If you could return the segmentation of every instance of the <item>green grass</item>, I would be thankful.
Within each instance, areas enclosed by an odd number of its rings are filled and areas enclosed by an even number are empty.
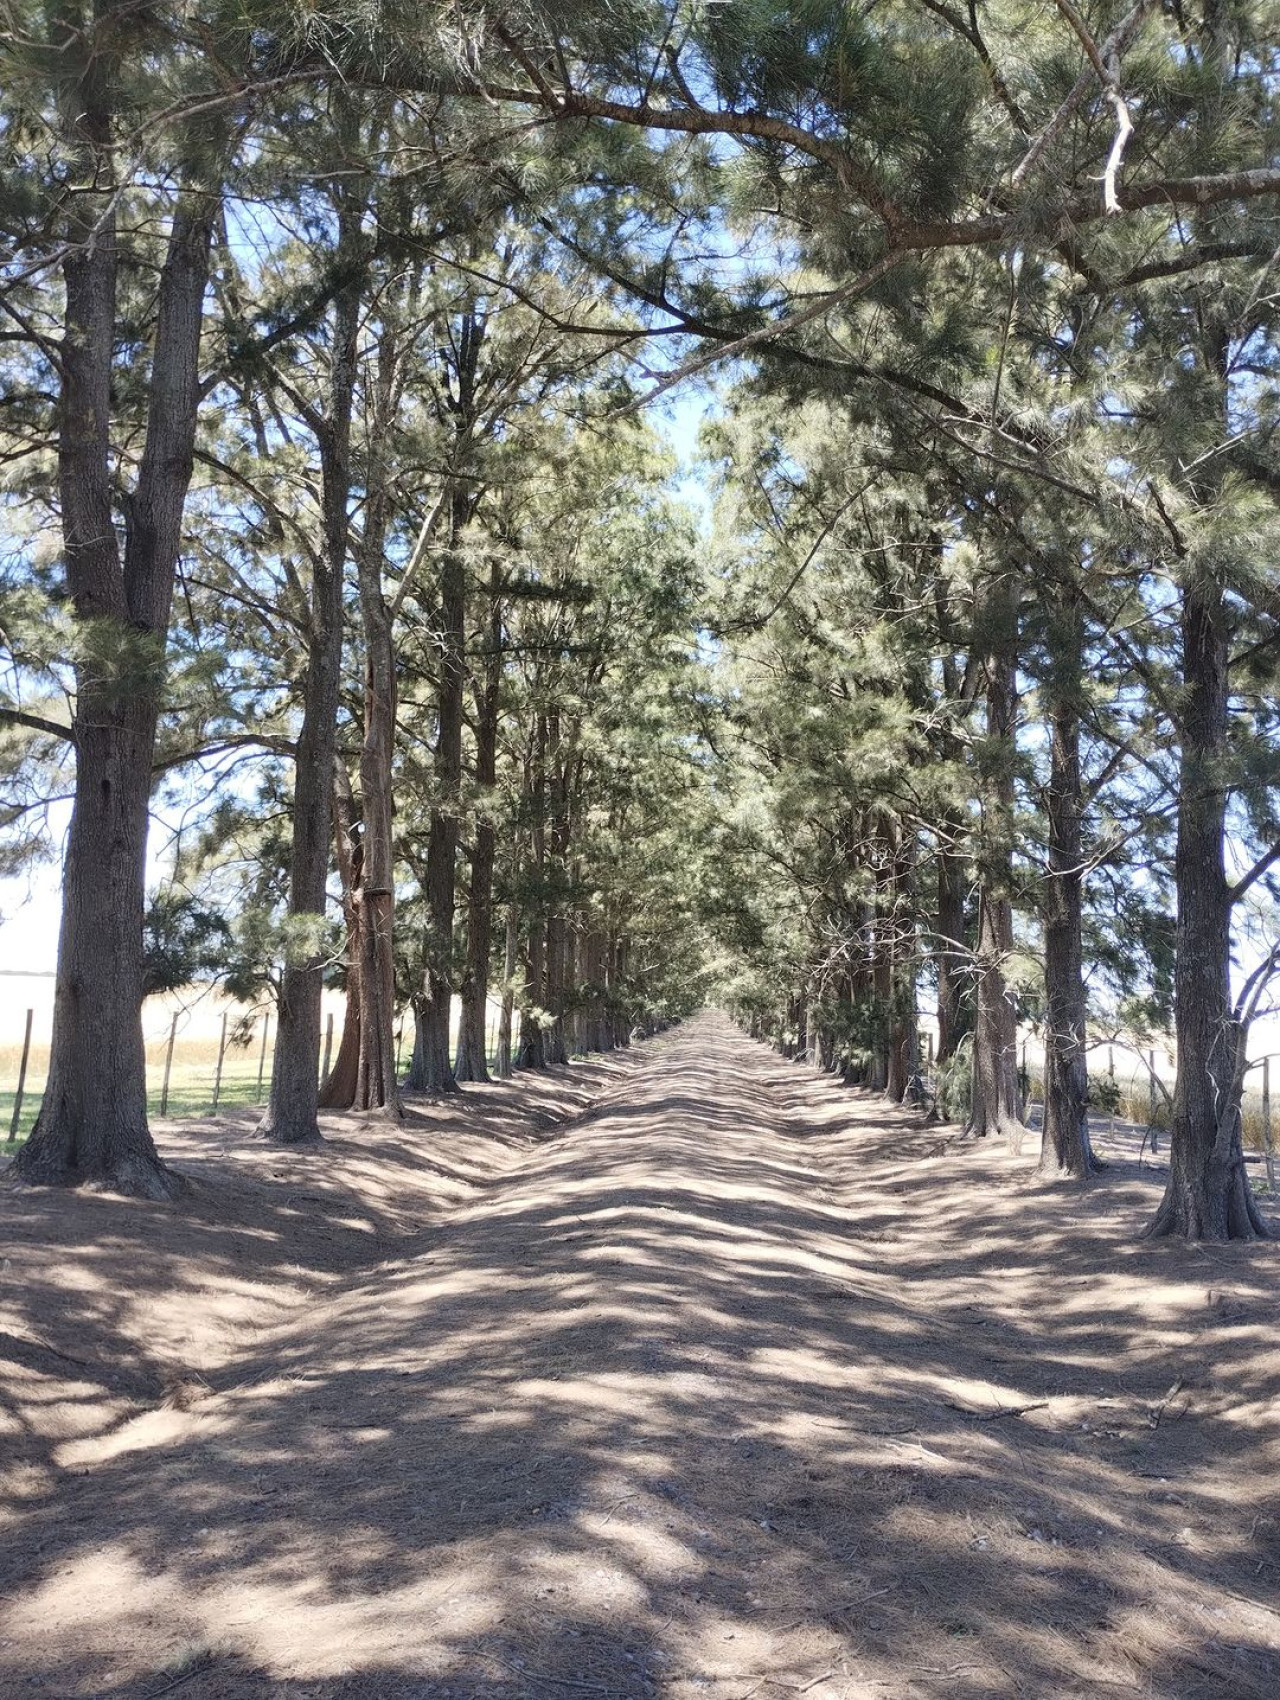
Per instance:
[[[186,1046],[176,1046],[165,1113],[170,1118],[193,1117],[210,1114],[214,1109],[214,1083],[217,1055],[217,1042],[203,1041]],[[259,1090],[259,1058],[256,1045],[248,1051],[229,1049],[224,1058],[217,1109],[231,1110],[265,1103],[270,1083],[272,1056],[267,1056]],[[10,1084],[0,1092],[0,1154],[10,1156],[31,1130],[39,1110],[45,1083],[47,1052],[34,1057],[25,1089],[17,1143],[7,1138],[13,1110],[17,1052],[11,1061],[0,1051],[0,1067],[9,1062]],[[152,1046],[148,1062],[148,1116],[161,1117],[163,1077],[163,1046]],[[407,1040],[398,1064],[401,1070],[407,1065],[409,1046]]]
[[[197,1117],[214,1112],[213,1092],[217,1058],[217,1041],[199,1041],[176,1045],[165,1113],[168,1118]],[[47,1047],[33,1052],[23,1099],[17,1142],[8,1138],[14,1102],[18,1057],[17,1047],[0,1048],[0,1078],[7,1082],[0,1094],[0,1156],[11,1156],[30,1132],[40,1108],[47,1067]],[[259,1091],[259,1056],[256,1044],[247,1050],[229,1048],[224,1058],[217,1110],[234,1110],[265,1103],[270,1083],[272,1056],[268,1053]],[[148,1115],[160,1119],[162,1101],[164,1045],[148,1044]],[[396,1066],[401,1074],[409,1061],[411,1040],[407,1034]],[[496,1052],[489,1057],[491,1068],[496,1061]],[[336,1054],[338,1036],[335,1032],[334,1050]]]
[[[196,1116],[212,1112],[216,1049],[214,1045],[212,1057],[175,1058],[171,1072],[166,1115],[170,1117]],[[258,1056],[246,1057],[241,1053],[230,1053],[224,1061],[218,1105],[219,1110],[249,1106],[264,1100],[269,1086],[271,1058],[267,1059],[260,1100],[258,1092]],[[39,1074],[28,1077],[19,1125],[19,1140],[30,1133],[39,1110],[45,1083],[43,1062]],[[15,1096],[12,1083],[7,1090],[0,1090],[0,1153],[11,1156],[17,1144],[8,1138]],[[163,1060],[148,1065],[148,1112],[151,1117],[161,1117]],[[202,1046],[194,1048],[202,1052],[210,1048]]]

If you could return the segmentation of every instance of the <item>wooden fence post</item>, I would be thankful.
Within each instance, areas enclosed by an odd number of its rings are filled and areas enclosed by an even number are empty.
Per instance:
[[[212,1107],[215,1111],[219,1105],[223,1065],[227,1033],[227,1013],[225,1009],[222,1016],[220,1040],[214,1082]]]
[[[167,1114],[169,1095],[171,1071],[179,1015],[175,1013],[172,1018],[167,1043],[159,1114],[163,1117]]]
[[[30,1007],[26,1012],[24,1036],[15,1098],[10,1127],[10,1140],[16,1139],[18,1134],[28,1065],[34,1012]]]

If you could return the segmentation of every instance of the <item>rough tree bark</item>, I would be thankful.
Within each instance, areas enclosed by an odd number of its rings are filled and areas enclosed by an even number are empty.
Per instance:
[[[404,1114],[396,1075],[394,933],[393,763],[396,717],[395,616],[384,595],[384,561],[392,498],[383,446],[393,429],[399,401],[399,350],[393,303],[383,295],[383,327],[371,418],[363,525],[355,550],[365,654],[364,731],[360,755],[361,839],[350,860],[351,878],[343,876],[349,957],[346,1018],[338,1060],[321,1093],[321,1106],[377,1111],[398,1122]],[[401,582],[401,596],[416,565],[416,552]]]
[[[258,1131],[288,1145],[319,1142],[318,1108],[324,954],[307,940],[303,928],[323,926],[332,832],[332,797],[343,640],[343,581],[349,537],[350,445],[363,275],[357,270],[335,295],[328,415],[302,404],[319,450],[322,486],[323,538],[314,554],[303,715],[296,756],[288,913],[299,933],[283,967],[269,1101]],[[340,203],[338,249],[349,262],[361,244],[361,203],[353,195]]]
[[[570,976],[570,942],[567,913],[567,893],[572,825],[570,769],[574,762],[573,747],[577,736],[573,730],[567,738],[563,735],[559,710],[553,708],[547,715],[547,759],[549,770],[549,803],[548,860],[553,888],[547,913],[545,941],[545,1006],[553,1019],[544,1036],[545,1059],[548,1064],[568,1064],[569,1057],[564,1026]]]
[[[460,997],[460,1022],[455,1073],[460,1081],[488,1081],[487,1024],[490,952],[492,944],[492,893],[496,848],[496,829],[493,819],[483,808],[484,799],[491,795],[496,784],[503,625],[500,571],[496,564],[492,568],[489,587],[490,604],[484,680],[478,692],[475,771],[483,805],[476,821],[470,864],[467,922],[467,962]]]
[[[984,777],[978,937],[975,958],[977,985],[974,1034],[972,1105],[966,1131],[975,1136],[1001,1135],[1016,1139],[1024,1133],[1017,1069],[1016,1009],[1008,991],[1005,968],[1013,947],[1011,823],[1014,803],[1014,762],[1016,751],[1016,667],[1018,615],[1017,590],[1011,575],[1005,575],[990,591],[985,616],[991,627],[987,663],[987,714],[985,756],[990,770]]]
[[[530,927],[525,977],[525,997],[521,1007],[520,1036],[517,1063],[522,1069],[544,1069],[548,1063],[545,1026],[535,1016],[541,1009],[541,999],[545,994],[545,925],[536,920]]]
[[[365,724],[360,760],[363,839],[362,875],[357,891],[359,906],[359,1056],[351,1106],[366,1111],[379,1110],[395,1121],[404,1117],[396,1075],[395,1038],[394,873],[392,771],[396,715],[395,655],[392,616],[384,598],[382,583],[383,529],[376,524],[371,535],[367,526],[357,557],[366,651]]]
[[[1180,744],[1175,881],[1177,908],[1175,979],[1176,1077],[1170,1135],[1170,1169],[1164,1196],[1147,1235],[1192,1240],[1248,1240],[1269,1237],[1251,1190],[1242,1156],[1241,1115],[1245,1034],[1230,993],[1233,895],[1225,871],[1224,839],[1231,775],[1230,720],[1230,606],[1216,563],[1185,562],[1181,612],[1182,700],[1178,721]],[[1195,289],[1192,299],[1204,396],[1211,397],[1220,441],[1229,442],[1238,428],[1231,416],[1231,322],[1221,289]],[[1202,64],[1216,73],[1217,85],[1199,116],[1205,147],[1213,147],[1224,110],[1218,90],[1229,90],[1236,62],[1231,9],[1219,0],[1209,0],[1200,15]],[[1201,455],[1174,470],[1200,505],[1222,502],[1223,455]]]
[[[515,1001],[515,978],[518,966],[519,912],[516,903],[509,903],[506,910],[502,996],[498,1032],[495,1072],[499,1079],[509,1078],[513,1068],[513,1036]]]
[[[966,905],[967,881],[964,859],[940,844],[936,854],[937,904],[936,968],[938,985],[938,1063],[948,1060],[971,1027],[968,993],[972,977],[972,966],[966,936]],[[944,828],[947,844],[953,843],[958,829],[951,821]]]
[[[528,923],[527,946],[521,1003],[520,1038],[517,1062],[519,1067],[539,1069],[546,1067],[545,1029],[538,1018],[545,1004],[545,927],[540,915],[535,914]],[[546,757],[548,733],[546,714],[538,713],[535,718],[531,747],[526,760],[524,786],[529,808],[531,870],[539,908],[545,903],[546,854]]]
[[[876,908],[872,938],[871,997],[871,1054],[865,1080],[867,1089],[880,1093],[885,1092],[889,1084],[892,1012],[894,981],[894,940],[896,921],[890,910],[889,883],[878,868]]]
[[[65,863],[49,1075],[36,1126],[15,1160],[15,1171],[29,1183],[93,1183],[141,1197],[172,1200],[185,1184],[159,1161],[149,1130],[142,1025],[145,859],[153,757],[173,585],[192,465],[199,392],[198,359],[211,238],[220,200],[215,185],[189,173],[175,207],[158,292],[148,414],[137,484],[127,507],[122,561],[112,503],[111,395],[118,267],[115,198],[110,181],[111,113],[108,58],[84,35],[58,44],[69,71],[65,131],[84,185],[67,196],[64,327],[58,436],[59,485],[67,586],[89,658],[78,666],[73,732],[77,773]]]
[[[609,982],[609,1003],[611,1008],[614,1038],[617,1048],[627,1048],[630,1044],[630,1020],[625,1006],[629,960],[629,949],[626,937],[618,937],[613,942],[610,953]]]
[[[1095,1169],[1088,1124],[1088,1078],[1086,1056],[1086,999],[1082,956],[1083,868],[1083,791],[1080,758],[1080,686],[1083,662],[1084,634],[1082,611],[1074,587],[1068,586],[1060,597],[1048,683],[1051,725],[1050,775],[1046,805],[1048,860],[1042,907],[1044,925],[1046,1006],[1043,1126],[1039,1170],[1086,1181]]]
[[[428,839],[425,894],[428,918],[424,996],[407,1086],[413,1090],[434,1093],[455,1092],[457,1085],[450,1053],[450,1031],[453,989],[453,934],[460,825],[458,810],[462,770],[463,706],[465,679],[465,569],[462,554],[463,535],[470,516],[470,501],[460,483],[452,490],[448,545],[442,553],[439,614],[440,672],[437,696],[438,727],[434,766],[440,801],[432,811]]]
[[[613,1036],[607,1013],[607,972],[606,968],[608,941],[596,918],[589,915],[584,919],[582,955],[582,978],[584,985],[585,1004],[582,1038],[584,1050],[603,1053],[613,1047]]]
[[[1248,1240],[1269,1237],[1248,1181],[1242,1149],[1239,1056],[1240,1034],[1230,987],[1232,897],[1224,862],[1229,717],[1229,623],[1224,591],[1208,571],[1200,570],[1184,589],[1181,621],[1184,703],[1180,720],[1181,744],[1175,870],[1177,913],[1175,981],[1176,1078],[1170,1138],[1170,1169],[1164,1197],[1147,1232],[1149,1237],[1179,1236],[1190,1240]]]
[[[319,1108],[347,1108],[353,1102],[359,1069],[361,1034],[361,1006],[360,985],[363,913],[358,894],[363,881],[363,851],[353,795],[342,763],[335,763],[335,792],[333,806],[335,829],[335,858],[340,874],[344,920],[347,932],[347,969],[344,1018],[338,1052],[327,1079],[321,1085],[318,1098]]]

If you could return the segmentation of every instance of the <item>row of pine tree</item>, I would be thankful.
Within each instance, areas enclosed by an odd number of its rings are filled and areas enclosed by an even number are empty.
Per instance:
[[[397,1114],[396,1011],[413,1011],[412,1089],[440,1091],[487,1071],[489,1000],[499,1003],[498,1067],[551,1063],[724,996],[753,1028],[896,1098],[918,1077],[920,991],[936,992],[942,1061],[968,1071],[975,1133],[1017,1126],[1016,1021],[1034,1014],[1045,1034],[1047,1163],[1089,1175],[1087,1045],[1092,1011],[1177,1037],[1170,1182],[1155,1230],[1201,1238],[1262,1234],[1240,1139],[1249,1024],[1269,1000],[1280,829],[1276,782],[1276,67],[1266,4],[896,0],[864,9],[824,0],[355,7],[338,15],[268,0],[63,0],[49,9],[14,0],[1,38],[4,559],[6,862],[38,854],[51,798],[71,794],[52,1066],[38,1126],[17,1160],[26,1178],[178,1193],[148,1134],[140,1012],[161,946],[199,945],[234,986],[277,999],[279,1032],[266,1131],[288,1142],[317,1138],[320,991],[327,974],[347,985],[349,1020],[323,1102]],[[704,501],[683,485],[653,417],[674,400],[684,430],[691,384],[702,398]],[[147,913],[147,826],[157,790],[182,817],[171,884]]]

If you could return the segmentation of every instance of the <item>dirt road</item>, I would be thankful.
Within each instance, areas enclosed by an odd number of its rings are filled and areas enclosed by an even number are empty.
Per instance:
[[[247,1134],[206,1149],[196,1224],[165,1214],[178,1272],[184,1233],[201,1272],[187,1303],[221,1318],[165,1401],[92,1368],[39,1357],[75,1339],[21,1314],[24,1272],[58,1203],[11,1191],[0,1198],[16,1234],[5,1277],[22,1378],[7,1385],[14,1457],[0,1534],[0,1693],[301,1700],[316,1698],[717,1700],[1136,1695],[1241,1700],[1280,1693],[1280,1362],[1275,1338],[1277,1249],[1146,1247],[1134,1241],[1159,1183],[1130,1169],[1113,1173],[1091,1200],[1036,1181],[1027,1156],[965,1145],[785,1062],[707,1015],[590,1076],[599,1101],[537,1144],[501,1140],[502,1162],[436,1163],[434,1202],[404,1207],[405,1150],[348,1132],[328,1155],[288,1161],[338,1164],[342,1187],[301,1197],[297,1171],[220,1235],[220,1177],[249,1162]],[[57,1259],[68,1316],[115,1328],[158,1215],[100,1199],[84,1207],[93,1282],[68,1244]],[[315,1262],[318,1220],[329,1234],[330,1266],[304,1278],[290,1260]],[[372,1232],[359,1213],[379,1190],[397,1192]],[[236,1320],[225,1295],[251,1278],[258,1299]],[[262,1266],[293,1296],[273,1311]],[[364,1234],[363,1266],[342,1247]]]

